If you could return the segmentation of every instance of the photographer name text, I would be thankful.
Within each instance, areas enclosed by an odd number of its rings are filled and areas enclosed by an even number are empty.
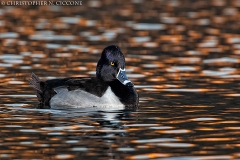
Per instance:
[[[21,6],[25,5],[32,6],[34,5],[35,6],[53,5],[62,6],[80,6],[82,5],[82,1],[0,1],[0,5],[9,6]]]

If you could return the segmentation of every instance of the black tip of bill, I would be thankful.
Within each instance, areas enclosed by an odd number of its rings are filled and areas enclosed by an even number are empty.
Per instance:
[[[134,85],[132,82],[128,82],[126,85],[126,86],[131,87],[135,86]]]
[[[125,69],[122,69],[120,68],[118,73],[116,77],[121,83],[129,87],[133,87],[134,86],[132,82],[127,78],[126,74]]]

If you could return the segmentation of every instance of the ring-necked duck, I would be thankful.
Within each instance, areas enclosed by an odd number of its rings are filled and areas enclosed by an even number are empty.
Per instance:
[[[97,65],[96,72],[96,77],[86,78],[67,78],[55,79],[44,81],[40,79],[33,73],[32,73],[29,81],[31,85],[36,91],[37,96],[39,101],[39,108],[65,108],[69,107],[74,108],[99,107],[122,107],[126,106],[131,107],[136,107],[138,104],[138,95],[136,91],[132,82],[127,78],[125,70],[125,59],[119,47],[115,45],[112,45],[105,48],[102,53]]]

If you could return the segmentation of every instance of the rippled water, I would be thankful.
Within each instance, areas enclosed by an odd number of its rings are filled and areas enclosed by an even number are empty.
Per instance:
[[[239,65],[240,59],[239,6],[240,0],[228,1],[187,1],[154,1],[134,0],[127,2],[114,2],[107,1],[83,1],[83,6],[1,6],[0,13],[0,120],[0,159],[153,159],[176,160],[223,159],[240,159],[240,83]],[[140,104],[138,110],[115,110],[111,109],[95,110],[73,109],[57,110],[37,109],[37,99],[27,80],[32,71],[44,79],[75,76],[94,76],[96,64],[103,48],[111,44],[116,44],[120,46],[126,57],[128,77],[134,82],[140,96]]]

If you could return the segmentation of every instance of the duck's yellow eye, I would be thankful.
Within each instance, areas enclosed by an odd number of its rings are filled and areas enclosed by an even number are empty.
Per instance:
[[[113,66],[115,65],[114,62],[110,62],[110,65]]]

